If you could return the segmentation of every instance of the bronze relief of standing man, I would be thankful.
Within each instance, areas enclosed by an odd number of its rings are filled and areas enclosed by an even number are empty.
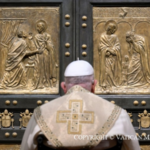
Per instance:
[[[38,67],[37,65],[38,70],[39,78],[38,76],[37,86],[36,88],[52,87],[56,81],[56,65],[57,65],[55,61],[54,50],[54,46],[51,39],[51,36],[47,33],[45,31],[47,27],[46,22],[43,20],[39,20],[36,25],[36,28],[38,32],[39,33],[35,35],[35,43],[37,48],[40,49],[40,54],[38,54]]]
[[[101,35],[100,38],[99,47],[100,63],[100,73],[99,84],[105,91],[107,87],[114,86],[119,86],[121,83],[121,63],[120,44],[118,38],[114,33],[116,32],[117,28],[117,24],[115,21],[111,20],[107,22],[106,22],[105,26],[106,32]]]

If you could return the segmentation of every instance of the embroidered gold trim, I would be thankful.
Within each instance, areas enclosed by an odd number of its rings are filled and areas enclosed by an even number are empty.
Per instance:
[[[111,129],[119,115],[121,111],[121,108],[119,106],[115,105],[113,110],[111,114],[107,120],[99,131],[96,135],[97,137],[101,137],[105,136],[110,129]],[[99,139],[96,140],[94,139],[87,143],[87,147],[88,145],[89,147],[98,145],[100,143],[101,139],[97,140]]]
[[[89,93],[89,91],[85,89],[78,85],[76,85],[74,86],[68,90],[66,94],[69,94],[75,91],[85,92]]]
[[[71,121],[69,121],[68,124],[68,134],[81,134],[82,130],[82,126],[83,125],[79,124],[79,131],[77,132],[73,132],[69,129],[71,129]]]
[[[42,117],[40,107],[37,107],[34,111],[34,115],[38,125],[39,125],[40,128],[43,133],[47,138],[54,146],[58,147],[62,146],[62,144],[56,137],[53,133],[50,128],[49,128],[44,120],[43,115]]]
[[[83,107],[83,101],[81,100],[70,100],[69,103],[69,109],[73,108],[72,107],[72,103],[75,102],[79,102],[80,104],[80,113],[82,113]]]
[[[91,114],[91,121],[78,121],[81,123],[89,123],[93,124],[94,122],[94,112],[92,111],[84,111],[84,114]]]
[[[59,115],[63,113],[71,113],[71,111],[69,110],[61,110],[63,111],[59,110],[61,111],[57,111],[56,118],[56,122],[59,123],[66,123],[68,121],[66,120],[61,120],[59,119]]]
[[[78,114],[72,114],[72,119],[77,120],[78,118]]]
[[[68,106],[70,110],[61,110],[57,111],[56,118],[56,123],[66,123],[68,124],[67,131],[68,129],[68,134],[81,134],[82,132],[82,125],[78,123],[93,124],[94,122],[94,112],[92,111],[83,111],[83,100],[76,100],[72,99],[74,100],[69,100],[69,106]]]

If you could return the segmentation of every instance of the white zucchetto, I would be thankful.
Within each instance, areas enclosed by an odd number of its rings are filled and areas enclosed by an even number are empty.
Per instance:
[[[74,61],[69,64],[66,68],[64,75],[66,77],[81,76],[85,76],[94,74],[94,70],[92,66],[89,62],[82,60],[76,60],[78,61]]]

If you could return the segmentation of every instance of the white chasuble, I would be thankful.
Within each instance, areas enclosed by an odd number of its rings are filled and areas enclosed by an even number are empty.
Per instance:
[[[40,133],[44,134],[49,141],[45,144],[51,146],[49,147],[59,148],[63,147],[68,149],[75,148],[75,149],[88,148],[92,149],[96,146],[98,147],[102,142],[104,137],[111,137],[117,135],[122,135],[125,137],[131,134],[131,135],[136,136],[132,125],[131,124],[130,119],[126,111],[122,109],[118,106],[111,103],[91,93],[83,88],[79,86],[73,86],[67,93],[67,94],[50,102],[39,107],[34,110],[34,117],[32,117],[29,123],[22,142],[21,150],[33,150],[37,149],[36,144],[36,138]],[[122,150],[140,150],[140,148],[137,140],[127,140],[123,142],[123,146]]]

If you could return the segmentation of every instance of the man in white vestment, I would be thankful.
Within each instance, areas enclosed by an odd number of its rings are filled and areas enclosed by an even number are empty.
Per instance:
[[[37,150],[37,139],[38,135],[42,134],[48,139],[44,143],[47,147],[62,149],[85,149],[110,150],[117,145],[118,138],[120,137],[124,138],[122,145],[121,150],[141,150],[134,130],[129,117],[126,111],[118,106],[111,103],[106,100],[99,97],[93,94],[95,86],[97,82],[94,78],[94,71],[92,66],[87,62],[82,60],[78,60],[73,62],[68,65],[66,69],[64,74],[65,78],[65,82],[61,82],[61,86],[65,93],[65,95],[54,100],[35,109],[32,117],[28,125],[23,138],[21,146],[21,150]]]

